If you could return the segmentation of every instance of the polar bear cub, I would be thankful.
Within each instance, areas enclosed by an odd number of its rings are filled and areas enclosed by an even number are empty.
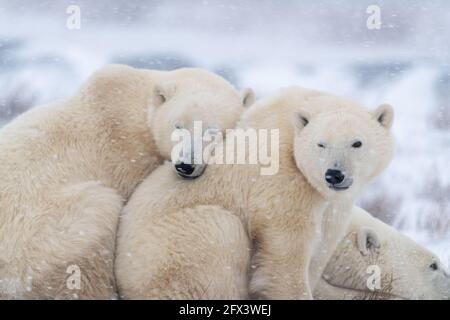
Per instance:
[[[337,248],[328,263],[314,290],[314,297],[320,299],[450,299],[450,274],[435,255],[396,230],[373,217],[362,209],[356,207],[352,209],[351,223],[346,235]]]
[[[392,108],[384,105],[371,112],[349,100],[316,91],[293,87],[271,98],[259,101],[246,111],[236,127],[243,130],[258,129],[278,130],[279,141],[270,141],[279,148],[279,172],[269,176],[260,175],[261,164],[211,164],[199,179],[189,182],[175,178],[168,165],[159,167],[136,190],[124,209],[119,227],[116,266],[119,293],[126,298],[187,298],[191,299],[210,298],[246,298],[244,290],[240,290],[245,279],[239,273],[248,266],[249,248],[253,252],[251,294],[274,299],[291,299],[312,298],[308,272],[310,261],[320,234],[323,212],[331,204],[341,207],[352,206],[354,199],[364,186],[388,164],[392,156],[393,140],[390,129],[393,117]],[[218,210],[235,217],[243,226],[232,228],[234,234],[246,233],[252,246],[248,246],[241,236],[226,235],[227,225],[221,223],[224,229],[217,238],[212,231],[201,229],[203,219],[196,219],[195,211],[200,211],[203,217],[219,215]],[[231,262],[224,265],[219,252],[237,243],[244,245],[234,248]],[[238,275],[237,284],[230,281],[230,274]],[[212,222],[212,230],[217,230],[217,223]]]
[[[184,69],[168,72],[135,69],[127,66],[111,65],[95,73],[72,98],[60,103],[34,109],[20,116],[0,131],[0,213],[0,298],[112,298],[114,294],[113,260],[118,216],[123,204],[139,182],[166,159],[170,159],[171,132],[179,122],[188,127],[194,120],[202,120],[205,125],[212,125],[222,130],[235,124],[243,110],[243,103],[251,100],[251,92],[247,90],[244,98],[223,78],[200,69]]]

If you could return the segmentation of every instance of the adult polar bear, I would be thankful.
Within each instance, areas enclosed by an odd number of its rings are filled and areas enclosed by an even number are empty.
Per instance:
[[[280,170],[275,176],[260,176],[260,165],[210,165],[200,179],[189,183],[174,178],[169,166],[161,166],[138,187],[125,208],[119,227],[117,246],[116,275],[120,295],[126,298],[246,298],[247,272],[249,253],[246,232],[255,245],[254,272],[252,282],[252,292],[267,298],[312,298],[307,270],[320,231],[322,213],[330,201],[338,207],[352,205],[354,198],[365,184],[380,172],[391,159],[393,144],[390,128],[394,111],[384,104],[373,113],[348,100],[316,91],[293,87],[272,98],[258,102],[245,113],[237,127],[243,129],[278,129],[280,136],[279,152]],[[200,228],[207,217],[211,217],[209,229]],[[346,221],[342,219],[341,224],[345,231]],[[223,257],[216,252],[227,252]]]
[[[328,263],[314,290],[314,298],[323,299],[450,299],[450,274],[435,255],[391,227],[376,219],[362,209],[356,207],[352,209],[351,223],[346,235],[337,248]],[[379,266],[380,273],[379,288],[368,289],[367,281],[374,271],[370,266]]]
[[[117,223],[122,204],[141,180],[165,159],[169,159],[172,145],[171,134],[178,122],[188,126],[195,120],[224,129],[233,127],[243,111],[242,97],[229,83],[219,76],[197,69],[182,69],[170,72],[140,70],[114,64],[95,73],[72,98],[64,102],[31,110],[0,130],[0,280],[0,298],[110,298],[114,296],[113,258]],[[243,100],[248,101],[251,94],[248,90]]]

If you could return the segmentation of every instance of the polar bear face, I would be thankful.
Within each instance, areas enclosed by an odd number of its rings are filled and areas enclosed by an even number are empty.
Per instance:
[[[391,128],[393,117],[393,109],[387,105],[382,105],[373,113],[350,109],[323,111],[311,116],[307,111],[299,111],[296,116],[296,130],[294,148],[295,158],[297,165],[312,186],[326,198],[348,197],[354,198],[359,190],[370,180],[382,171],[391,159],[393,151],[393,139],[391,133]]]
[[[374,218],[368,216],[353,223],[347,236],[343,239],[325,268],[321,280],[316,288],[318,298],[333,299],[450,299],[450,274],[435,255],[389,226]]]
[[[184,178],[192,179],[201,175],[205,167],[202,151],[208,142],[204,139],[206,131],[211,131],[224,134],[226,129],[230,129],[234,127],[245,107],[253,103],[254,95],[252,90],[246,89],[240,94],[222,78],[204,71],[199,71],[197,76],[195,70],[189,70],[190,74],[185,81],[172,81],[156,87],[148,111],[148,118],[155,142],[162,157],[166,160],[171,160],[178,175]],[[180,143],[181,138],[178,133],[183,131],[189,134],[190,139],[187,139],[189,147],[173,156],[174,147]],[[186,140],[183,145],[185,148]]]

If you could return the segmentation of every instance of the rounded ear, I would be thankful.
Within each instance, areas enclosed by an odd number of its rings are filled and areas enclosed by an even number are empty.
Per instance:
[[[176,91],[176,90],[175,86],[169,85],[155,85],[151,99],[151,102],[153,106],[158,107],[160,106],[172,98]]]
[[[252,105],[255,102],[256,98],[253,89],[249,88],[244,88],[241,92],[241,99],[244,106],[244,107],[248,107]]]
[[[374,230],[371,229],[366,227],[361,227],[357,234],[357,246],[359,250],[363,256],[367,255],[370,251],[380,247],[380,242],[379,238],[377,234]]]
[[[390,129],[392,126],[393,121],[394,117],[394,112],[392,107],[388,104],[381,104],[374,112],[374,118],[384,127],[388,129]]]
[[[309,124],[310,118],[311,117],[309,113],[307,111],[303,110],[300,110],[295,113],[294,121],[294,125],[297,132],[301,131],[301,130]]]

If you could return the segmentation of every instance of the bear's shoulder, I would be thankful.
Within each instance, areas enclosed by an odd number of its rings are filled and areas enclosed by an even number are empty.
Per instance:
[[[147,80],[142,71],[138,69],[129,66],[117,64],[111,64],[103,67],[93,73],[81,87],[78,93],[79,96],[94,98],[100,98],[100,99],[112,96],[121,96],[130,91],[135,91],[143,85]]]

